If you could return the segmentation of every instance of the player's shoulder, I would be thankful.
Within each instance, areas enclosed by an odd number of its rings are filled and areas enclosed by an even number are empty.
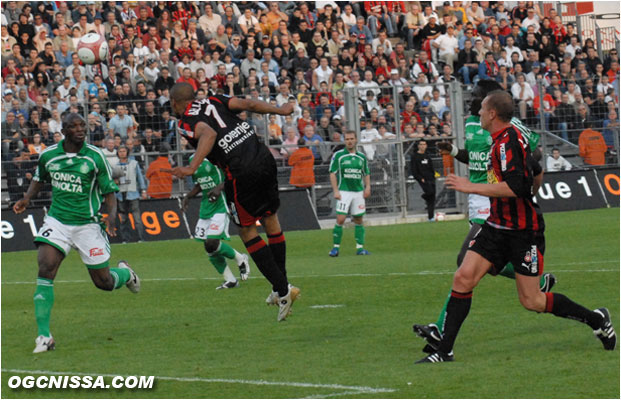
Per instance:
[[[344,149],[343,149],[336,151],[333,155],[333,159],[338,159],[342,157],[347,154],[346,150]]]
[[[367,159],[366,155],[362,152],[361,151],[357,151],[353,154],[356,156],[361,158],[365,160]]]
[[[84,151],[88,156],[90,156],[94,158],[105,160],[107,159],[105,155],[103,153],[101,149],[95,146],[90,144],[86,144]]]
[[[41,152],[39,156],[39,160],[49,160],[49,159],[61,154],[64,153],[63,148],[57,145],[59,144],[55,144],[46,148]]]

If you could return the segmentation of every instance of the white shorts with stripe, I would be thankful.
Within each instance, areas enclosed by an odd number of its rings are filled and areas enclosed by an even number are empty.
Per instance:
[[[340,191],[341,199],[336,201],[336,214],[342,214],[346,215],[349,213],[353,216],[360,216],[365,214],[366,210],[365,201],[363,191],[356,192],[348,191]]]
[[[229,240],[229,222],[230,220],[228,214],[224,213],[218,213],[207,219],[199,219],[196,225],[194,237],[195,239],[200,240],[214,239]]]
[[[469,212],[469,221],[472,222],[482,224],[487,220],[490,215],[490,201],[488,197],[475,194],[469,194],[468,198]]]
[[[43,225],[34,240],[37,243],[45,243],[54,247],[60,251],[66,256],[72,248],[76,249],[85,265],[90,268],[101,268],[106,267],[111,254],[109,241],[106,233],[101,225],[97,223],[90,223],[83,225],[67,225],[48,215],[44,219]]]

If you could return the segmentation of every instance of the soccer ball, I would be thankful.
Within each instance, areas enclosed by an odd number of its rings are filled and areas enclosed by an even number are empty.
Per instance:
[[[444,221],[446,217],[446,214],[441,212],[436,212],[436,213],[435,217],[436,221]]]
[[[104,37],[96,33],[88,33],[79,40],[77,48],[77,53],[80,60],[85,64],[96,64],[106,60],[108,55],[108,45]]]

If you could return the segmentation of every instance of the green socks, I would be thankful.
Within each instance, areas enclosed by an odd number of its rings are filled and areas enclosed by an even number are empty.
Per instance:
[[[124,268],[110,268],[110,273],[113,278],[114,278],[115,284],[114,289],[118,289],[122,287],[128,282],[131,277],[130,271],[128,269]]]
[[[218,272],[219,274],[223,274],[224,271],[227,266],[227,264],[225,258],[221,255],[216,252],[214,255],[209,255],[209,259],[212,264]]]
[[[439,313],[438,319],[436,323],[436,325],[441,333],[443,333],[444,326],[446,313],[448,304],[451,297],[451,293],[450,291],[446,299],[440,314]]]
[[[218,249],[215,253],[223,256],[229,259],[234,259],[236,255],[235,250],[229,245],[221,241]]]
[[[236,259],[236,251],[229,245],[221,241],[216,251],[212,253],[209,253],[209,259],[212,264],[218,272],[219,274],[224,275],[227,281],[234,281],[235,279],[227,265],[226,258],[231,259]]]
[[[360,224],[361,225],[357,224],[355,226],[355,239],[357,246],[357,248],[362,248],[364,247],[365,235],[365,229],[364,225]]]
[[[341,225],[335,224],[333,231],[333,241],[334,247],[339,247],[342,239],[343,233],[343,226]]]
[[[355,239],[357,248],[364,248],[365,233],[365,229],[364,225],[360,224],[361,225],[355,224]],[[335,224],[333,231],[333,247],[340,247],[341,242],[343,234],[343,226],[341,225]]]
[[[54,300],[54,295],[53,280],[38,277],[36,282],[37,286],[33,297],[35,308],[35,316],[38,329],[38,335],[42,335],[47,337],[51,336],[50,331],[50,318]]]

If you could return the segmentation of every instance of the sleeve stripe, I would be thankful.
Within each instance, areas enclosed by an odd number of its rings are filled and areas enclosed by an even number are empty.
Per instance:
[[[92,145],[88,144],[87,143],[87,147],[92,150],[100,156],[106,168],[107,173],[109,178],[112,179],[112,172],[111,167],[108,162],[106,157],[100,149]]]

